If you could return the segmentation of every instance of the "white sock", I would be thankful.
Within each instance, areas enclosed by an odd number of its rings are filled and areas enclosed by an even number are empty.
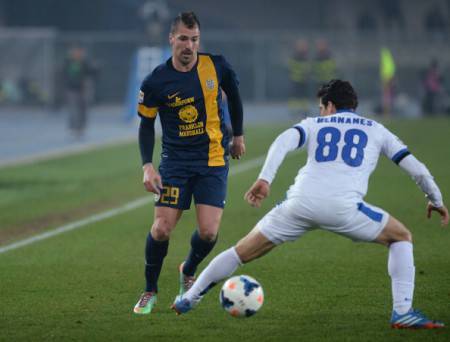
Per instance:
[[[190,290],[182,296],[195,304],[200,301],[202,296],[214,285],[223,279],[231,275],[242,263],[234,247],[232,247],[225,251],[215,257],[201,273]]]
[[[391,277],[392,283],[393,308],[397,313],[402,314],[406,313],[412,306],[414,287],[415,269],[413,255],[413,246],[411,242],[405,241],[399,241],[391,244],[389,248],[388,268],[388,272]]]

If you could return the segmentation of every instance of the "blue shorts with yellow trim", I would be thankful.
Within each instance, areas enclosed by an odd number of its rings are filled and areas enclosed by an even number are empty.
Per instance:
[[[224,208],[226,195],[227,179],[229,169],[228,165],[215,167],[205,166],[193,166],[179,165],[168,162],[160,164],[159,171],[162,178],[163,188],[161,195],[154,206],[165,206],[185,210],[190,208],[192,198],[193,196],[195,204],[203,204],[210,205],[215,207]]]

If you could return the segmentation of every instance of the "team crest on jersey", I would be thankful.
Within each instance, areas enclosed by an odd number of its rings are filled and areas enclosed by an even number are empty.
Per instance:
[[[140,90],[139,92],[138,99],[138,103],[140,104],[144,102],[144,92]]]
[[[196,121],[198,117],[198,113],[197,109],[193,106],[192,105],[188,105],[181,108],[178,113],[180,119],[187,123],[192,123]]]
[[[213,90],[215,87],[215,83],[213,79],[210,79],[206,80],[206,85],[209,90]]]

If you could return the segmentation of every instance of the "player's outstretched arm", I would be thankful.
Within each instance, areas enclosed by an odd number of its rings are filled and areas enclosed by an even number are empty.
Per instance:
[[[276,174],[278,169],[282,163],[287,153],[296,149],[299,147],[300,136],[298,130],[294,128],[289,128],[278,136],[275,140],[271,145],[267,154],[266,159],[263,166],[258,178],[265,180],[270,184],[271,184]]]
[[[431,218],[432,212],[435,211],[439,213],[441,217],[441,225],[444,226],[448,225],[449,221],[449,214],[448,210],[444,204],[442,207],[438,207],[434,206],[431,202],[428,202],[427,209],[427,217],[430,218]]]
[[[161,177],[157,171],[153,167],[152,163],[146,163],[143,167],[143,183],[145,187],[148,192],[152,192],[156,194],[160,195],[160,189],[162,189],[162,184]]]
[[[260,207],[263,199],[264,200],[269,195],[270,191],[270,185],[267,181],[262,179],[258,179],[245,194],[244,198],[251,206],[256,207]]]
[[[255,207],[260,207],[262,200],[268,196],[270,191],[270,185],[275,176],[276,173],[284,158],[288,152],[294,150],[299,146],[300,136],[298,130],[293,128],[290,128],[279,135],[272,144],[268,152],[265,162],[257,180],[245,194],[244,199],[251,205]]]
[[[425,165],[419,161],[412,155],[410,154],[400,161],[398,165],[410,175],[414,179],[416,183],[425,194],[429,201],[427,208],[427,215],[430,219],[432,211],[437,211],[441,215],[442,221],[442,225],[447,225],[449,221],[449,216],[447,208],[444,206],[441,191],[435,182],[433,177]]]

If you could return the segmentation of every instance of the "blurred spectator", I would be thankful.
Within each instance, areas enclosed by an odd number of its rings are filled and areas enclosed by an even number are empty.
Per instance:
[[[72,46],[69,50],[67,57],[64,63],[62,71],[67,103],[69,112],[69,121],[68,123],[69,129],[75,138],[80,138],[83,136],[87,123],[88,107],[93,97],[94,83],[94,78],[97,72],[97,67],[87,58],[85,49],[79,46]]]
[[[22,76],[18,82],[18,86],[20,90],[21,95],[23,104],[34,105],[39,105],[44,104],[48,102],[48,97],[46,93],[42,89],[39,85],[39,83],[32,79],[26,76]]]
[[[169,8],[165,0],[146,0],[139,10],[139,15],[143,21],[145,34],[149,45],[159,45],[165,42],[167,34],[164,34],[167,22],[170,16]]]
[[[382,89],[382,112],[385,116],[389,116],[391,113],[394,101],[395,91],[395,76],[396,68],[394,60],[391,52],[387,47],[382,47],[380,57],[380,77]]]
[[[297,115],[302,112],[306,112],[308,105],[308,99],[312,95],[310,87],[311,75],[311,63],[309,57],[309,48],[307,40],[298,39],[295,43],[293,52],[288,62],[289,74],[291,86],[290,89],[291,92],[289,98],[288,105],[290,110],[293,115]]]
[[[422,84],[424,89],[424,95],[422,103],[422,107],[423,111],[426,115],[435,115],[438,111],[438,101],[440,96],[444,95],[443,81],[443,77],[441,72],[439,69],[439,65],[437,60],[433,59],[427,69],[424,73],[422,80]]]
[[[327,41],[323,39],[316,40],[316,52],[313,64],[313,79],[314,89],[318,89],[321,85],[328,82],[332,79],[336,79],[337,77],[336,63],[329,48]]]

